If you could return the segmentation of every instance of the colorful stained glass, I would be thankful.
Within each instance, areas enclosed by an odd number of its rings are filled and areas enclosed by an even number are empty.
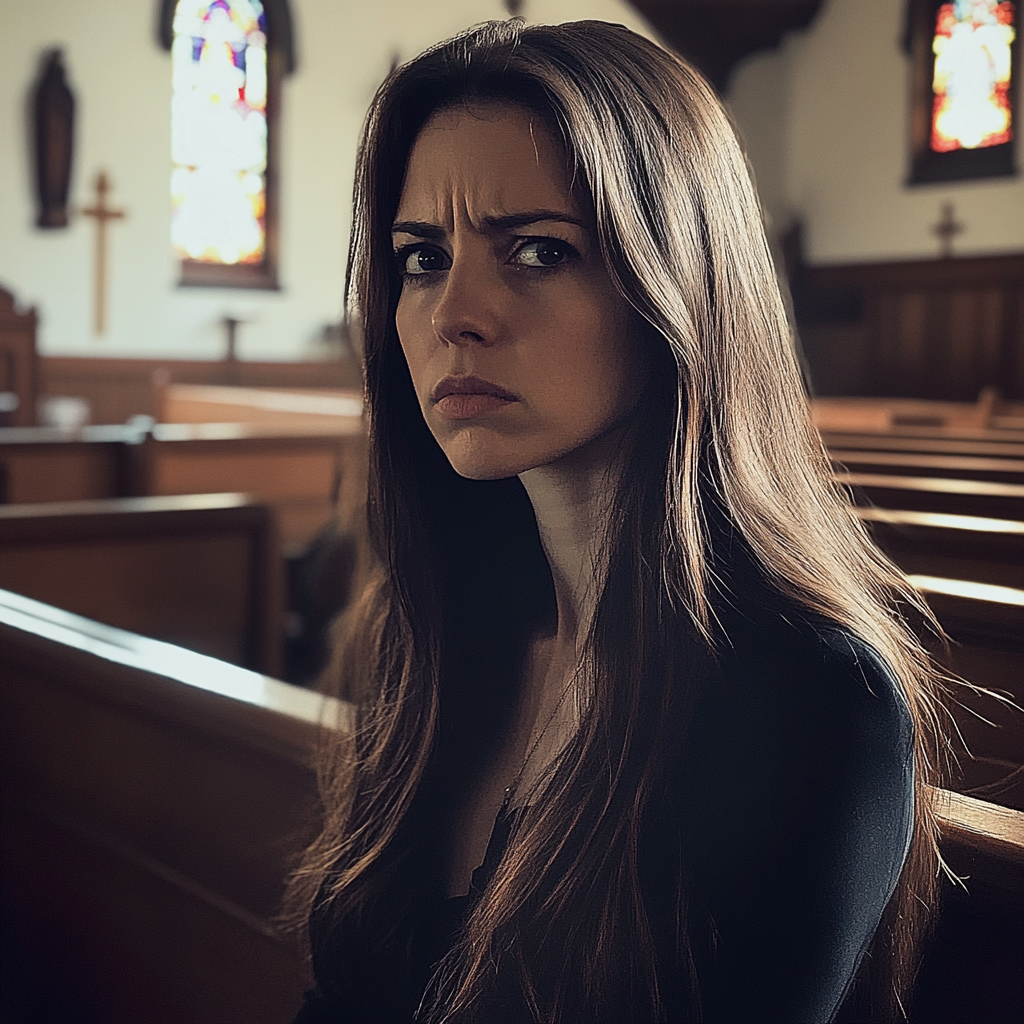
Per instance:
[[[1009,89],[1011,74],[1011,44],[1014,39],[1014,5],[1007,0],[955,0],[939,6],[933,41],[934,63],[931,149],[937,152],[988,147],[1011,141],[1012,133],[1012,110]]]
[[[266,17],[259,0],[178,0],[174,19],[172,121],[172,244],[178,257],[219,264],[260,263],[265,255],[265,228],[267,141],[266,99],[267,95]]]

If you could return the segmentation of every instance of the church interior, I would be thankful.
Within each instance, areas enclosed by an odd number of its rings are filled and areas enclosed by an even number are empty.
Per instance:
[[[309,981],[298,946],[277,927],[283,881],[317,799],[311,756],[323,723],[345,728],[347,704],[318,689],[334,621],[351,600],[363,567],[366,447],[359,331],[344,318],[343,297],[355,152],[368,103],[392,70],[433,43],[485,20],[519,16],[531,24],[596,19],[624,24],[693,60],[723,97],[746,151],[794,329],[816,426],[863,523],[930,605],[949,640],[925,636],[942,668],[963,681],[949,701],[956,758],[941,798],[941,851],[951,870],[940,916],[907,1015],[911,1022],[1024,1020],[1024,491],[1024,153],[1018,137],[1024,113],[1020,4],[981,0],[1006,49],[988,108],[941,108],[939,28],[965,5],[925,0],[395,0],[180,0],[14,3],[0,3],[0,472],[0,683],[3,790],[3,1023],[289,1022]],[[219,121],[199,108],[225,81],[245,98]]]

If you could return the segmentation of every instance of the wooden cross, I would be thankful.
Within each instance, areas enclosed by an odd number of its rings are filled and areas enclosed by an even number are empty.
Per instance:
[[[246,321],[227,314],[221,321],[225,328],[226,332],[226,343],[225,362],[236,362],[238,358],[237,351],[237,327],[246,323]]]
[[[225,356],[224,379],[229,383],[237,383],[239,375],[237,348],[237,327],[247,322],[228,314],[222,318],[221,322],[225,328],[227,342]]]
[[[94,332],[101,335],[104,331],[106,324],[106,241],[107,221],[121,219],[126,216],[126,210],[116,210],[107,206],[106,199],[111,187],[106,173],[101,171],[97,176],[95,185],[96,193],[95,205],[81,210],[82,215],[96,218],[95,286],[94,299]]]
[[[950,258],[953,253],[953,239],[955,235],[965,230],[965,225],[956,220],[954,203],[946,202],[942,204],[940,221],[931,228],[932,232],[940,238],[941,258]]]

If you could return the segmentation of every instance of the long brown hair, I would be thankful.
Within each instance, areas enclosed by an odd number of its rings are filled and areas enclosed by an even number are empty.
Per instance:
[[[520,103],[544,118],[564,147],[576,187],[593,208],[600,245],[612,281],[635,312],[656,367],[611,509],[600,598],[585,647],[581,727],[548,773],[454,950],[443,961],[421,1011],[432,1021],[498,1019],[502,993],[513,989],[535,1020],[662,1020],[681,1003],[699,1019],[699,991],[686,931],[686,890],[680,872],[675,902],[676,963],[660,966],[640,882],[645,823],[679,747],[722,628],[716,611],[741,576],[812,617],[841,625],[870,645],[891,667],[916,728],[916,823],[909,857],[864,966],[876,1017],[892,1018],[913,977],[917,944],[933,901],[937,856],[927,784],[933,777],[933,673],[900,612],[928,617],[907,580],[871,545],[845,494],[831,482],[829,463],[810,419],[792,340],[745,160],[727,115],[706,82],[689,64],[620,26],[591,22],[528,28],[514,20],[487,24],[431,49],[390,76],[371,105],[358,162],[348,280],[349,302],[363,324],[370,437],[369,530],[380,572],[348,623],[339,669],[359,707],[355,735],[333,738],[324,754],[325,827],[292,882],[292,905],[327,929],[365,914],[382,893],[411,878],[409,863],[428,864],[461,775],[472,771],[512,706],[528,641],[553,616],[553,589],[529,502],[518,480],[470,481],[457,477],[423,423],[397,336],[394,316],[401,284],[393,265],[390,234],[412,142],[434,111],[475,98]]]

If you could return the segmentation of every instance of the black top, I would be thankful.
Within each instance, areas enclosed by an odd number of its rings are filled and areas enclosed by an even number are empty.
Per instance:
[[[780,615],[770,626],[752,626],[721,658],[719,677],[696,712],[680,778],[677,820],[683,822],[689,919],[704,1022],[826,1022],[834,1018],[899,876],[913,830],[912,726],[890,670],[875,652],[841,628],[792,625]],[[412,1020],[434,965],[447,951],[502,856],[515,815],[498,817],[483,865],[475,872],[469,896],[422,901],[389,932],[386,942],[361,943],[312,930],[315,987],[294,1024],[407,1024]],[[670,1019],[686,1020],[686,1007],[676,1007]],[[645,891],[645,897],[656,910],[659,893]]]

